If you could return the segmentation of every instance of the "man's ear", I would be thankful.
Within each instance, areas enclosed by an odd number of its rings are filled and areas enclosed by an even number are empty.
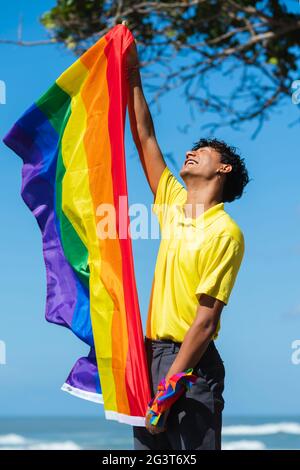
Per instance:
[[[223,173],[228,173],[232,171],[232,165],[230,164],[224,164],[224,166],[222,167],[220,172]]]

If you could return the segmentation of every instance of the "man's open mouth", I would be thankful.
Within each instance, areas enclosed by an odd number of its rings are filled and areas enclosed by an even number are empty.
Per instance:
[[[194,165],[198,163],[197,161],[192,159],[188,159],[185,163],[185,166],[190,165]]]

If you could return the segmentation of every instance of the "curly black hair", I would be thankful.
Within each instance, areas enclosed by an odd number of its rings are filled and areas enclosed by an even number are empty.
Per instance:
[[[236,148],[225,143],[224,141],[213,138],[201,138],[199,141],[194,143],[192,150],[196,152],[199,148],[208,147],[215,149],[221,156],[221,162],[230,164],[233,170],[226,174],[226,177],[223,189],[223,194],[222,196],[223,202],[231,202],[241,197],[244,189],[250,180],[245,164],[244,160],[238,153]]]

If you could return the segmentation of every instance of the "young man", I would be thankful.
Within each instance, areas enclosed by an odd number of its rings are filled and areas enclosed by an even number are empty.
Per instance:
[[[162,237],[158,254],[149,308],[145,341],[153,397],[156,393],[158,384],[164,377],[166,381],[173,375],[192,368],[197,380],[166,412],[165,426],[161,428],[150,424],[149,408],[146,415],[146,427],[133,427],[134,450],[179,450],[220,449],[225,368],[214,343],[220,328],[220,316],[223,308],[228,302],[244,253],[244,237],[237,224],[224,209],[224,202],[230,202],[241,196],[249,178],[243,161],[232,147],[214,139],[202,139],[187,152],[180,173],[186,185],[186,190],[167,167],[157,142],[152,119],[143,92],[139,70],[137,50],[134,42],[127,55],[127,74],[129,85],[129,114],[131,129],[145,174],[154,196],[154,211],[158,216]],[[176,232],[181,236],[172,236]]]

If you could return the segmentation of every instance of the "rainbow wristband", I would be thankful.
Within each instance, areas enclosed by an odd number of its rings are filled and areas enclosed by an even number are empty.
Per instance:
[[[151,414],[150,420],[150,424],[156,426],[164,426],[164,412],[171,407],[174,402],[187,390],[189,390],[196,381],[198,377],[192,374],[194,368],[190,368],[183,372],[175,374],[167,381],[163,377],[157,388],[157,393],[151,400],[148,405],[149,409],[147,414]]]

